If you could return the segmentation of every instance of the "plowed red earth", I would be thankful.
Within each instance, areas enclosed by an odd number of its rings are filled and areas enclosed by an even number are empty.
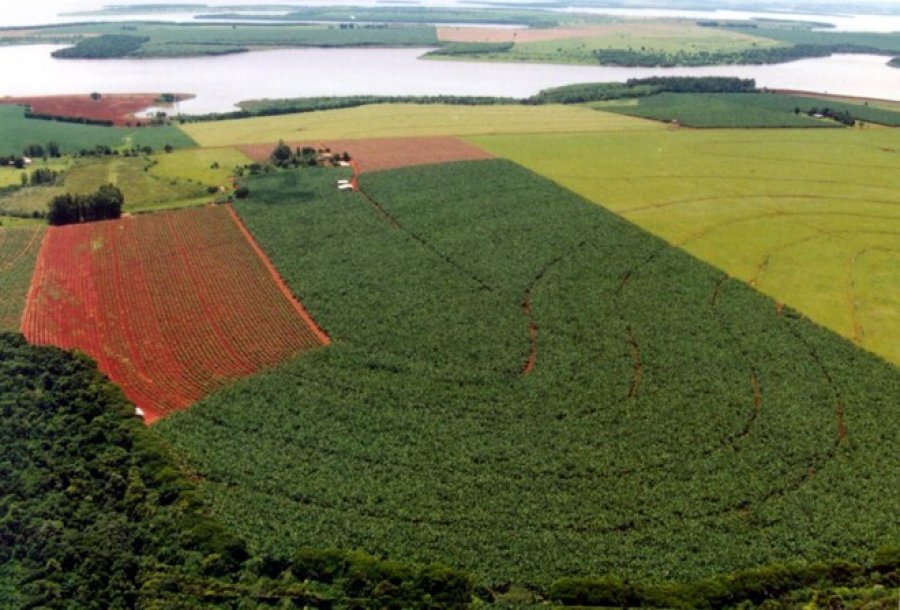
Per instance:
[[[118,220],[50,228],[39,256],[22,323],[22,331],[30,342],[81,350],[96,359],[101,370],[122,387],[127,397],[143,410],[148,423],[187,406],[229,382],[278,363],[295,354],[327,344],[329,340],[294,299],[225,206],[122,218]]]
[[[33,113],[58,117],[83,118],[99,121],[112,121],[115,125],[122,126],[129,124],[145,123],[149,120],[135,118],[133,114],[155,105],[158,94],[104,94],[96,101],[88,95],[65,95],[22,97],[0,97],[0,104],[30,105]]]
[[[292,149],[305,146],[326,147],[335,153],[348,152],[355,161],[360,172],[371,172],[418,165],[443,163],[455,161],[488,159],[494,157],[489,153],[454,137],[414,137],[410,138],[392,138],[333,140],[321,142],[288,142]],[[267,161],[277,143],[260,144],[241,146],[242,151],[258,163]]]

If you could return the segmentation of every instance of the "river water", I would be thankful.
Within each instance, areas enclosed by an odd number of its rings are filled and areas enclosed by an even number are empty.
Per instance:
[[[15,66],[0,82],[0,95],[39,95],[81,93],[171,92],[196,94],[194,99],[182,102],[177,110],[186,114],[232,111],[238,101],[249,99],[369,94],[384,95],[479,95],[527,97],[545,88],[580,82],[608,82],[659,75],[755,77],[758,86],[900,100],[900,70],[886,66],[887,57],[863,55],[841,55],[765,66],[722,66],[687,68],[633,68],[419,60],[425,49],[282,49],[213,57],[177,58],[173,59],[69,60],[53,59],[50,54],[58,45],[0,47],[0,65]]]

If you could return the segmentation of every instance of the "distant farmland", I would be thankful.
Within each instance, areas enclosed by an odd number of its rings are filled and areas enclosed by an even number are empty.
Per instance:
[[[81,350],[95,358],[103,371],[122,387],[127,397],[145,411],[148,422],[183,408],[225,384],[328,341],[308,318],[300,305],[287,297],[225,207],[207,207],[63,227],[51,227],[39,259],[21,330],[31,342]]]
[[[473,143],[546,176],[711,263],[895,364],[900,364],[900,180],[900,150],[893,129],[868,128],[815,130],[690,130],[602,135],[539,135],[474,138]]]
[[[552,183],[507,161],[491,159],[362,174],[359,193],[337,192],[334,170],[310,169],[249,178],[250,197],[235,204],[244,221],[335,340],[329,348],[225,388],[154,428],[184,457],[216,514],[256,549],[288,554],[303,546],[359,548],[395,559],[439,561],[473,572],[483,584],[528,583],[539,588],[561,576],[611,574],[636,582],[694,578],[772,562],[837,558],[860,560],[896,539],[897,528],[884,521],[900,501],[898,453],[887,449],[896,439],[895,412],[900,396],[899,370],[733,278]],[[546,147],[573,165],[578,154]]]

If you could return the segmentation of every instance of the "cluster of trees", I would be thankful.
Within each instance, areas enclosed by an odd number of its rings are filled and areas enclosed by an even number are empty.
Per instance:
[[[488,43],[457,43],[449,44],[428,53],[428,55],[443,56],[453,56],[476,55],[503,53],[512,50],[514,46],[514,42]]]
[[[84,148],[78,151],[78,156],[83,157],[97,157],[119,155],[130,157],[138,156],[142,154],[149,155],[154,152],[153,148],[148,145],[140,147],[135,146],[130,149],[121,151],[117,149],[114,149],[107,145],[98,144],[92,149],[88,149]],[[167,144],[164,150],[170,152],[175,149],[171,145]]]
[[[31,346],[18,334],[0,333],[0,398],[4,420],[0,434],[0,607],[13,609],[36,608],[178,608],[184,610],[283,607],[342,608],[375,608],[426,607],[436,609],[466,608],[472,599],[472,580],[467,574],[435,565],[417,566],[385,561],[360,553],[298,549],[284,557],[250,555],[245,543],[208,515],[208,509],[155,435],[147,430],[119,389],[98,372],[94,361],[55,348]]]
[[[46,168],[37,168],[31,172],[29,176],[23,180],[23,186],[26,182],[32,186],[44,186],[54,184],[59,176],[59,172]],[[24,173],[23,176],[27,176]]]
[[[17,169],[24,169],[26,165],[24,157],[17,155],[10,155],[8,156],[0,156],[0,167],[14,167]]]
[[[805,113],[809,116],[814,117],[824,117],[838,122],[850,127],[854,126],[856,124],[856,120],[847,109],[838,110],[827,107],[822,108],[812,107]],[[800,114],[800,109],[798,106],[795,110],[795,114]]]
[[[342,161],[348,162],[351,158],[348,152],[338,153],[333,153],[328,149],[318,150],[312,147],[299,147],[294,151],[281,139],[270,155],[270,162],[275,166],[281,168],[313,167],[322,164],[335,164]]]
[[[96,37],[84,38],[74,46],[55,51],[51,54],[57,58],[71,58],[94,59],[126,57],[136,51],[145,43],[149,41],[149,37],[144,37],[120,34],[104,34]]]
[[[67,193],[56,197],[49,203],[48,222],[52,225],[63,225],[119,218],[121,215],[124,202],[124,197],[120,189],[112,184],[100,186],[94,194],[82,195]]]
[[[49,158],[58,158],[62,156],[61,150],[59,144],[53,140],[44,145],[37,143],[28,144],[23,150],[23,156],[34,158],[40,157]]]

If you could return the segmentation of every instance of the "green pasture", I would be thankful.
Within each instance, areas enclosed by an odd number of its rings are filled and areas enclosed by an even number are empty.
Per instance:
[[[501,136],[472,138],[473,143],[534,170],[694,254],[893,363],[900,363],[900,236],[900,147],[893,129],[833,130],[739,130],[642,132],[629,134]]]
[[[533,106],[514,105],[470,106],[445,105],[381,104],[346,109],[221,121],[187,123],[181,128],[203,147],[213,147],[284,141],[315,141],[323,139],[340,139],[510,133],[535,133],[652,130],[664,129],[660,124],[610,113],[597,113],[588,108],[557,105]]]
[[[158,208],[162,209],[181,207],[186,204],[203,203],[212,199],[215,195],[208,192],[209,186],[219,186],[218,182],[202,183],[195,180],[175,176],[163,177],[154,174],[153,158],[143,157],[120,157],[114,156],[82,162],[66,174],[64,185],[65,190],[73,193],[88,194],[94,192],[100,185],[112,183],[123,191],[126,211],[138,211]]]
[[[225,185],[234,173],[234,168],[252,162],[247,156],[233,148],[214,148],[210,149],[192,149],[168,153],[158,154],[153,157],[154,162],[150,169],[150,173],[154,176],[164,180],[174,180],[182,182],[192,182],[202,185],[211,185],[218,186]]]
[[[362,194],[336,190],[334,170],[310,169],[261,175],[246,180],[251,197],[235,202],[237,210],[290,286],[333,340],[332,345],[224,389],[153,427],[182,457],[216,516],[249,542],[252,552],[293,553],[299,546],[357,548],[396,560],[438,561],[472,572],[482,584],[522,583],[540,590],[559,576],[614,575],[633,583],[690,579],[775,561],[861,558],[900,536],[896,523],[884,519],[900,501],[900,462],[892,444],[900,389],[899,370],[786,307],[779,315],[774,300],[615,215],[508,161],[494,160],[418,167],[361,176]],[[533,138],[577,172],[579,152],[553,145],[570,137]],[[592,136],[599,141],[649,137],[632,133]]]
[[[900,126],[900,111],[866,103],[852,103],[844,101],[806,96],[751,93],[662,93],[640,99],[594,103],[590,107],[639,117],[669,122],[676,121],[687,126],[702,127],[841,127],[841,123],[828,119],[819,119],[808,116],[808,111],[828,109],[838,112],[847,112],[859,122],[895,126]]]
[[[601,26],[596,35],[578,38],[520,43],[515,44],[512,50],[503,53],[486,55],[492,59],[519,61],[543,61],[559,63],[576,63],[597,64],[597,58],[592,52],[596,49],[618,49],[639,52],[660,53],[673,56],[680,53],[686,56],[697,56],[701,54],[715,54],[736,53],[750,49],[781,46],[785,43],[744,33],[697,26],[693,21],[648,21],[639,20]]]
[[[56,196],[64,194],[66,190],[62,185],[57,186],[39,186],[22,188],[0,195],[0,214],[7,214],[20,217],[32,215],[36,213],[40,216],[47,212],[50,201]]]
[[[25,118],[23,107],[12,105],[0,105],[0,154],[21,154],[25,147],[34,143],[44,145],[51,141],[57,142],[63,154],[76,154],[83,149],[92,150],[98,145],[112,148],[149,146],[156,150],[161,150],[167,143],[176,148],[187,148],[195,145],[192,140],[176,127],[170,126],[120,128]]]

